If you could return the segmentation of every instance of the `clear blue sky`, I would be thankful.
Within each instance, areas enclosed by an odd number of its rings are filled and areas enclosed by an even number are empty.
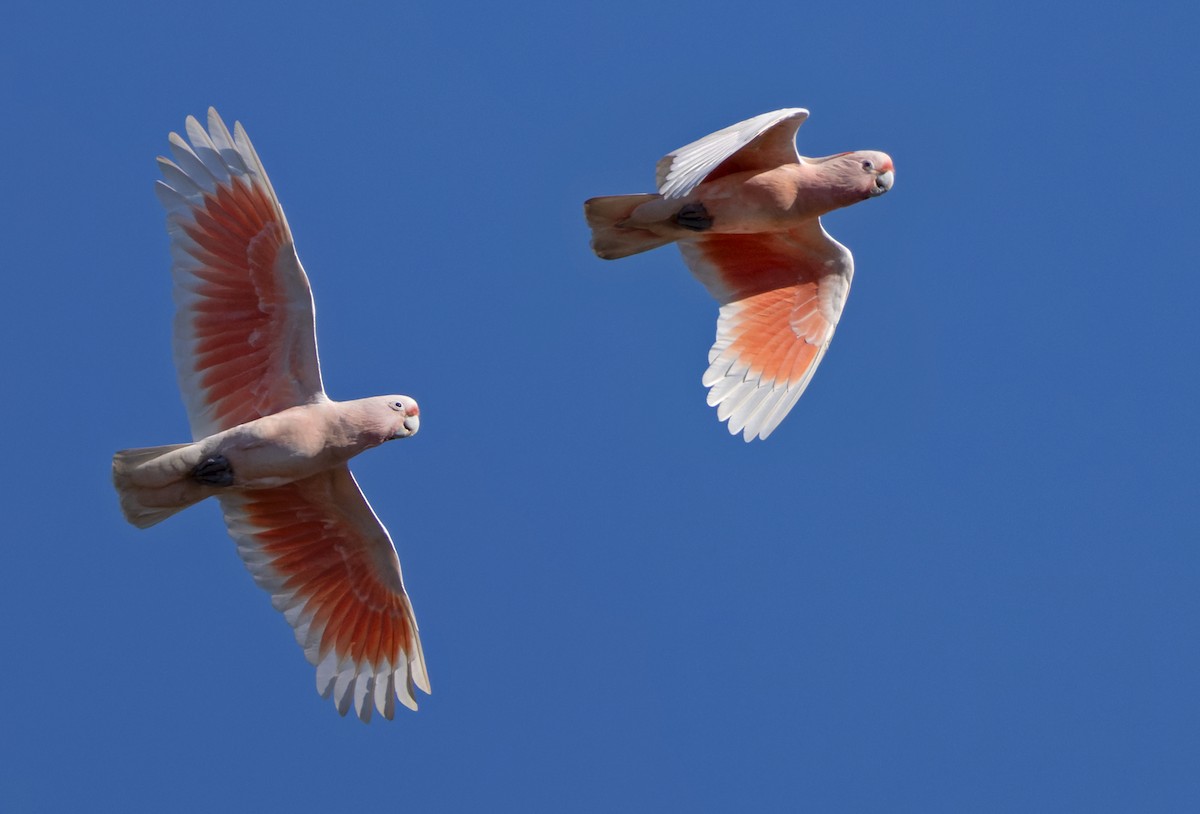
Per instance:
[[[336,4],[20,4],[0,29],[3,213],[6,541],[1,577],[0,811],[818,811],[1200,811],[1200,530],[1197,201],[1194,3],[1140,10],[1053,3],[765,3],[751,16],[732,3],[383,4],[335,12]],[[434,694],[392,722],[343,720],[314,691],[313,669],[238,559],[214,504],[199,506],[145,533],[123,523],[108,478],[114,449],[186,440],[187,426],[171,366],[168,243],[152,185],[167,133],[211,104],[246,125],[282,199],[315,290],[326,387],[335,399],[404,391],[422,403],[421,434],[359,458],[353,469],[397,543],[422,632]],[[783,106],[809,107],[802,153],[881,148],[897,161],[891,194],[826,218],[826,227],[856,254],[855,284],[832,347],[806,396],[769,441],[747,445],[717,422],[700,383],[717,311],[672,248],[609,264],[591,256],[580,203],[591,195],[648,191],[661,154],[736,120]]]

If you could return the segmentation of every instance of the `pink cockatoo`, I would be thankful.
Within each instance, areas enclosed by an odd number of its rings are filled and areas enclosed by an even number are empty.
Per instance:
[[[125,517],[143,529],[211,495],[218,498],[230,533],[249,571],[289,622],[308,660],[316,666],[317,688],[344,716],[352,705],[361,721],[370,721],[373,707],[390,720],[396,699],[416,710],[414,686],[431,692],[416,624],[393,543],[354,480],[346,462],[362,451],[418,432],[420,412],[414,399],[399,394],[338,403],[328,398],[323,388],[316,347],[313,299],[286,218],[261,162],[239,122],[232,136],[215,110],[209,108],[207,133],[194,117],[186,119],[188,140],[169,134],[174,161],[161,157],[156,193],[167,210],[175,297],[174,356],[194,443],[120,451],[113,457],[113,478]]]
[[[819,219],[823,214],[887,192],[895,179],[891,157],[878,151],[847,152],[822,158],[800,157],[794,138],[809,111],[795,107],[766,113],[725,128],[668,154],[657,163],[657,193],[592,198],[584,204],[595,253],[603,259],[617,259],[676,242],[689,268],[720,305],[716,337],[702,381],[709,389],[708,402],[733,435],[742,432],[746,441],[769,436],[803,393],[830,343],[849,290],[853,271],[852,253],[826,233]]]

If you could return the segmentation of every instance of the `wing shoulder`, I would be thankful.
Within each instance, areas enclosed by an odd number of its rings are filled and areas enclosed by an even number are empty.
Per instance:
[[[660,159],[656,168],[656,182],[660,194],[667,198],[684,197],[707,178],[760,166],[766,168],[797,161],[798,157],[794,144],[795,134],[809,113],[804,108],[787,108],[762,114],[727,127],[678,149]],[[743,161],[729,164],[730,159],[748,149]]]

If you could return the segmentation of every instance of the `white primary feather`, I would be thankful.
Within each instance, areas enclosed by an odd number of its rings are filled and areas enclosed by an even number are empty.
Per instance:
[[[394,716],[395,686],[394,672],[389,672],[384,676],[377,676],[375,681],[374,694],[374,702],[377,709],[390,721]]]
[[[200,160],[219,183],[228,183],[231,176],[231,171],[226,158],[222,156],[215,142],[195,118],[189,117],[186,123],[186,131],[191,144],[190,151]],[[235,172],[244,172],[244,168],[239,164]]]
[[[333,682],[337,675],[337,665],[338,659],[335,651],[331,650],[316,666],[316,690],[323,699],[328,697]]]
[[[200,182],[188,175],[186,171],[169,158],[159,157],[157,161],[166,183],[170,187],[194,205],[203,202],[203,191]]]
[[[394,672],[395,684],[395,694],[403,704],[411,710],[417,711],[417,704],[415,696],[413,692],[413,683],[411,679],[411,672],[409,668],[413,662],[409,663],[400,667]]]
[[[364,703],[369,696],[373,702],[375,678],[374,674],[368,674],[365,679],[361,678],[356,682],[354,693],[354,708],[360,720],[364,722],[369,722],[372,712],[372,703]]]
[[[206,192],[210,193],[214,192],[220,182],[228,182],[228,171],[223,167],[215,172],[199,158],[188,143],[176,133],[172,132],[168,135],[169,141],[176,165],[194,181]],[[189,125],[194,121],[190,118]]]
[[[235,172],[249,174],[250,171],[234,143],[233,137],[215,110],[211,107],[208,112],[208,134],[222,161]],[[189,123],[189,133],[191,128]]]
[[[414,636],[414,653],[409,654],[408,669],[411,679],[415,685],[427,694],[431,694],[431,687],[425,665],[422,645],[419,636]],[[413,703],[415,704],[415,697]]]
[[[352,699],[352,695],[358,674],[355,666],[347,661],[342,666],[338,673],[333,686],[333,699],[339,715],[345,716],[349,710]]]

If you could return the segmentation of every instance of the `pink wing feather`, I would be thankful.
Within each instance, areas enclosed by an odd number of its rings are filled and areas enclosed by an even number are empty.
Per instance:
[[[194,438],[200,438],[283,409],[325,398],[317,356],[311,288],[295,251],[290,229],[267,175],[240,123],[232,137],[215,110],[209,109],[207,133],[193,117],[187,119],[188,142],[172,132],[170,140],[175,161],[159,157],[164,180],[156,183],[156,191],[167,209],[177,309],[174,344],[177,371]]]
[[[317,691],[324,697],[332,697],[339,713],[345,715],[352,705],[363,722],[371,718],[372,706],[391,720],[396,698],[416,710],[414,684],[428,694],[430,689],[415,617],[403,585],[399,563],[389,536],[362,494],[348,468],[342,467],[280,487],[234,493],[221,498],[226,521],[241,555],[258,584],[272,595],[272,604],[285,615],[308,659],[317,669]]]
[[[768,437],[799,399],[828,348],[847,296],[853,271],[852,256],[814,220],[788,232],[701,236],[678,243],[689,267],[721,305],[716,338],[702,383],[709,388],[708,404],[718,407],[718,418],[727,422],[731,434],[743,433],[746,441]]]

